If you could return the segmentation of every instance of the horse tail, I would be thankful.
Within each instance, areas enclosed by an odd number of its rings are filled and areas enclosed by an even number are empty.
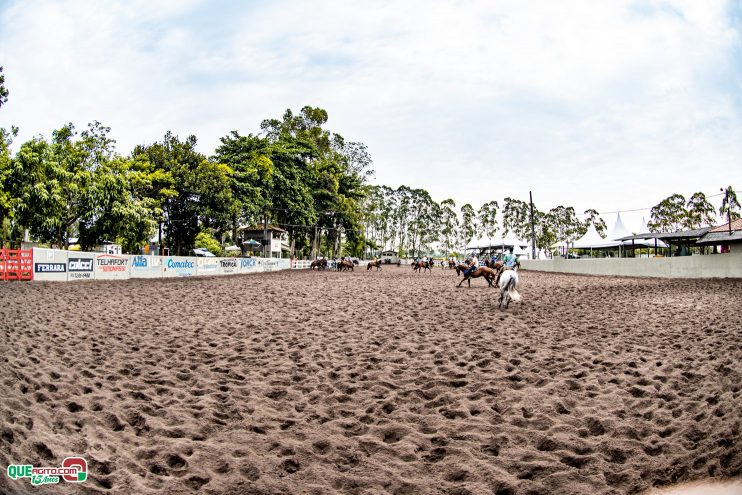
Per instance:
[[[515,275],[512,275],[508,283],[507,290],[509,296],[513,301],[517,302],[521,300],[522,298],[518,292],[517,293],[516,287],[517,279]]]

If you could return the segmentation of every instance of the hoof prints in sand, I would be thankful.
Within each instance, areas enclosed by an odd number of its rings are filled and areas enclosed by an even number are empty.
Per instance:
[[[386,267],[379,273],[286,272],[243,277],[71,284],[3,284],[0,336],[0,463],[57,464],[69,454],[88,458],[90,481],[78,486],[54,485],[54,493],[493,493],[636,493],[652,486],[703,478],[741,475],[739,330],[742,326],[742,281],[638,280],[521,272],[523,302],[503,312],[496,309],[497,291],[473,280],[471,288],[454,289],[457,278],[448,270],[416,275],[404,268]],[[32,491],[29,483],[0,478],[1,492]]]

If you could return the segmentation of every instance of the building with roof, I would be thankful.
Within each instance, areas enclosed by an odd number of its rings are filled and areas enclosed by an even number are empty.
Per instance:
[[[263,255],[264,251],[266,257],[276,258],[289,257],[290,247],[288,241],[288,231],[285,230],[275,225],[270,224],[267,228],[267,236],[266,236],[262,225],[244,226],[238,227],[238,234],[245,242],[251,239],[261,244],[254,249],[256,254]]]
[[[690,248],[698,245],[697,241],[705,235],[712,227],[704,227],[702,228],[682,231],[662,233],[653,233],[649,232],[632,235],[621,238],[622,241],[630,244],[637,245],[642,242],[653,239],[655,240],[655,255],[658,249],[662,247],[660,243],[664,243],[667,249],[668,256],[681,256],[690,254]],[[647,247],[652,247],[651,244]]]
[[[719,226],[711,228],[702,236],[696,241],[696,245],[703,246],[721,246],[721,252],[742,251],[742,218],[738,218],[729,223]]]

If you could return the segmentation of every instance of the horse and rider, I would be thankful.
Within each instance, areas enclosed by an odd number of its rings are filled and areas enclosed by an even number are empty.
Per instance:
[[[434,265],[434,261],[426,256],[424,259],[420,260],[416,258],[412,263],[413,271],[417,272],[418,271],[422,273],[423,271],[428,270],[432,272],[432,268]]]
[[[464,281],[467,281],[469,288],[471,285],[471,279],[482,277],[487,281],[489,286],[493,287],[493,282],[497,275],[496,271],[486,266],[479,266],[479,262],[475,253],[467,262],[467,264],[461,264],[454,267],[458,275],[463,274],[464,277],[456,287],[461,287]]]
[[[314,270],[315,268],[319,271],[322,271],[328,268],[328,263],[326,259],[324,258],[320,258],[322,259],[316,259],[311,262],[310,267],[311,270]]]
[[[377,271],[380,271],[382,267],[382,260],[380,259],[376,259],[373,261],[368,262],[367,267],[367,271],[373,269],[371,268],[376,267]]]
[[[354,266],[357,264],[352,261],[350,257],[342,257],[337,263],[337,271],[348,271],[346,270],[354,271]]]
[[[502,265],[497,268],[497,277],[495,283],[498,286],[503,272],[511,270],[516,270],[520,268],[520,264],[517,258],[513,253],[513,248],[508,248],[507,252],[504,256],[502,262],[495,262]]]

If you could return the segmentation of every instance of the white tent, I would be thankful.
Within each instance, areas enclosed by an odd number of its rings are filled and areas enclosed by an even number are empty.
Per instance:
[[[652,238],[648,228],[647,223],[644,217],[642,217],[642,221],[638,231],[634,235],[645,234],[650,234],[646,238],[638,239],[634,240],[634,245],[641,246],[662,248],[666,248],[667,244],[663,241],[659,239],[653,237]],[[632,241],[627,241],[626,245],[630,245]]]
[[[610,237],[605,239],[600,236],[592,223],[588,229],[585,235],[579,239],[570,244],[574,248],[584,249],[601,248],[616,247],[620,245],[620,241],[611,240]]]
[[[497,245],[496,243],[495,245],[496,240],[488,236],[486,236],[481,238],[479,244],[479,248],[486,249],[486,248],[490,248]]]
[[[475,236],[474,236],[465,247],[466,251],[477,249],[479,248],[480,240]]]
[[[505,237],[503,241],[504,245],[513,247],[513,254],[519,256],[528,255],[529,251],[525,248],[530,244],[517,238],[514,232],[509,232]]]
[[[625,227],[621,218],[620,213],[617,213],[616,221],[612,229],[608,231],[607,240],[615,240],[630,236],[632,235]]]
[[[645,217],[642,217],[642,219],[638,230],[633,233],[636,235],[641,234],[647,232],[649,232],[647,224]]]

